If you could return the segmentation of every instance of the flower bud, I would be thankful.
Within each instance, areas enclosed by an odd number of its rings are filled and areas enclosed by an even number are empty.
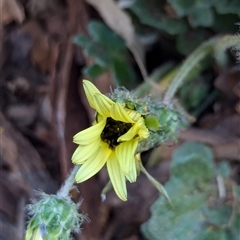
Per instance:
[[[50,195],[43,193],[39,193],[40,200],[34,203],[27,206],[27,209],[32,216],[28,225],[26,233],[25,240],[69,240],[72,232],[80,233],[80,227],[86,217],[83,215],[78,213],[78,209],[80,205],[73,202],[70,197],[63,197],[56,195]]]

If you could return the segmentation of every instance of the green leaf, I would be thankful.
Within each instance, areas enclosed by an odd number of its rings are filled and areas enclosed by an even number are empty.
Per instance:
[[[183,32],[185,32],[187,28],[187,25],[184,19],[178,19],[170,18],[166,15],[163,7],[165,3],[163,2],[165,1],[149,0],[148,1],[142,0],[138,0],[133,3],[130,8],[133,13],[138,17],[140,22],[147,25],[155,28],[159,30],[163,30],[170,34],[177,34]]]
[[[167,191],[174,207],[172,209],[165,199],[160,197],[152,206],[151,209],[152,216],[150,220],[143,225],[141,230],[142,230],[146,239],[153,240],[159,240],[159,235],[161,240],[175,240],[195,240],[195,235],[201,231],[201,225],[205,219],[204,216],[200,210],[207,198],[207,194],[198,194],[198,190],[193,194],[191,194],[186,183],[179,182],[176,178],[170,181],[166,186]]]
[[[204,9],[208,10],[213,4],[213,2],[216,0],[200,0],[202,1],[196,0],[168,0],[168,1],[172,6],[178,15],[182,17],[184,16],[188,16],[191,14],[195,11],[195,12],[199,10]]]
[[[228,230],[230,231],[226,232],[228,233],[229,237],[228,239],[232,239],[235,240],[233,239],[239,240],[239,234],[240,218],[240,214],[238,209],[238,213],[237,213],[233,223],[232,226],[232,228]],[[240,203],[240,196],[238,196],[238,207]]]
[[[151,218],[142,225],[141,229],[145,238],[151,240],[228,240],[238,240],[239,226],[239,216],[238,212],[232,219],[233,207],[218,199],[218,191],[217,186],[214,181],[215,174],[215,170],[213,162],[213,154],[209,147],[203,144],[189,142],[182,145],[174,152],[171,169],[172,174],[170,179],[164,187],[168,193],[174,207],[172,209],[164,197],[159,197],[155,203],[151,207]],[[223,228],[226,224],[229,228]],[[231,218],[231,225],[228,224]],[[204,182],[205,186],[202,184]]]
[[[213,227],[209,227],[209,228],[203,230],[196,239],[197,240],[228,240],[231,239],[227,237],[227,234],[225,230],[219,229],[214,229]]]
[[[134,1],[130,8],[137,17],[138,15],[138,17],[141,22],[151,26],[156,26],[160,23],[161,24],[163,13],[164,8],[163,7],[164,1],[160,0],[151,0],[147,1],[143,0],[136,0],[138,1]]]
[[[120,37],[105,25],[103,23],[95,21],[91,21],[88,26],[88,30],[90,37],[83,35],[77,35],[73,40],[75,43],[83,48],[83,52],[85,56],[90,56],[94,62],[93,65],[88,66],[83,69],[84,73],[85,74],[93,78],[100,76],[103,72],[107,71],[111,72],[114,81],[117,85],[124,86],[127,88],[133,88],[136,84],[136,78],[135,73],[128,58],[128,52],[124,42]]]
[[[239,0],[220,0],[222,1],[215,0],[215,4],[214,5],[216,9],[217,12],[221,14],[230,14],[228,13],[237,14],[239,17],[240,15],[240,4]]]
[[[93,38],[93,40],[99,43],[108,51],[112,51],[114,52],[119,51],[126,50],[126,47],[124,41],[116,33],[111,30],[104,24],[98,21],[91,21],[88,25],[88,29],[89,33]]]
[[[217,175],[219,175],[223,177],[224,178],[229,178],[231,174],[231,171],[230,166],[227,162],[223,161],[219,163],[217,170]]]
[[[238,30],[238,26],[236,24],[232,24],[239,22],[239,17],[237,15],[231,14],[216,14],[215,16],[215,20],[212,26],[213,29],[218,32],[222,32],[231,33],[235,34]]]
[[[207,180],[213,176],[213,171],[214,167],[213,160],[213,156],[212,152],[210,148],[203,144],[191,142],[188,142],[184,144],[173,153],[173,159],[171,163],[171,174],[175,177],[179,178],[183,181],[188,181],[201,179],[202,181]]]
[[[132,68],[124,58],[112,58],[112,65],[111,69],[113,74],[113,78],[115,82],[118,86],[124,86],[128,89],[132,89],[135,85],[136,81],[135,75]]]
[[[204,29],[198,29],[198,31],[190,32],[183,33],[178,35],[176,39],[177,50],[181,53],[185,55],[187,55],[191,53],[194,50],[206,39],[207,33]]]
[[[186,16],[194,9],[195,5],[195,1],[191,0],[167,0],[168,3],[170,3],[179,16]]]
[[[184,19],[179,19],[167,18],[162,20],[162,26],[158,28],[161,30],[163,30],[172,35],[174,35],[186,32],[188,28],[187,24]]]
[[[178,96],[180,101],[184,108],[190,112],[192,110],[197,107],[202,103],[209,93],[209,84],[205,82],[203,77],[198,77],[198,78],[191,80],[193,81],[186,82],[182,85],[178,92]]]
[[[91,41],[84,49],[85,54],[94,58],[95,62],[99,65],[103,67],[110,66],[111,64],[111,58],[108,53],[99,43]]]
[[[200,26],[207,27],[211,27],[214,21],[214,14],[212,9],[210,8],[195,8],[191,13],[190,18],[189,16],[189,21],[192,27],[193,26],[195,28]]]
[[[91,41],[90,37],[89,37],[85,35],[79,34],[80,35],[76,35],[73,39],[73,42],[78,45],[84,48],[88,46],[88,45]]]
[[[210,209],[206,209],[207,211],[205,213],[206,218],[210,220],[210,224],[214,226],[220,226],[227,225],[229,221],[230,217],[232,213],[232,208],[228,206],[224,206],[220,208]],[[226,217],[227,216],[229,217]]]
[[[91,65],[87,67],[84,68],[83,71],[84,74],[92,78],[95,78],[99,76],[104,73],[107,69],[99,65],[95,64],[94,64],[92,65]]]

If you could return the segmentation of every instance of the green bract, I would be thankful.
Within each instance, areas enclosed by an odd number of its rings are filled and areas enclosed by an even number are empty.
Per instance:
[[[41,199],[35,203],[28,205],[27,209],[32,217],[31,218],[27,230],[25,240],[38,240],[42,239],[47,240],[67,240],[71,239],[71,232],[80,232],[80,227],[86,217],[83,215],[78,213],[78,209],[80,204],[76,204],[71,201],[70,197],[62,197],[55,195],[50,195],[43,193],[39,193]]]

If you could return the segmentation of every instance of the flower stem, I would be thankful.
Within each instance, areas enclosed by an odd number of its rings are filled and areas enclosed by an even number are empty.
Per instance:
[[[75,176],[77,172],[78,171],[80,166],[79,165],[75,165],[71,172],[67,178],[62,186],[57,193],[57,195],[63,197],[67,197],[69,195],[69,191],[72,189],[75,182]]]

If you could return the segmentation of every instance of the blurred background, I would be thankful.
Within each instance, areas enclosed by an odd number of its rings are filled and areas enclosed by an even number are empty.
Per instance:
[[[104,93],[117,86],[124,86],[130,90],[136,90],[141,95],[151,94],[153,98],[160,101],[182,61],[203,42],[212,37],[228,34],[237,35],[239,30],[240,4],[239,0],[147,0],[101,0],[0,0],[1,35],[0,84],[0,101],[1,107],[0,120],[0,165],[0,240],[23,239],[26,220],[25,205],[33,198],[35,190],[42,190],[48,193],[55,193],[72,168],[71,157],[76,147],[72,142],[73,135],[89,126],[94,118],[94,113],[87,104],[82,87],[82,79],[89,79]],[[229,177],[235,186],[240,183],[240,81],[240,66],[234,48],[230,47],[219,59],[210,54],[193,70],[177,93],[176,98],[180,106],[184,109],[195,119],[187,130],[180,133],[178,143],[171,142],[144,153],[142,158],[149,172],[164,185],[171,178],[170,167],[173,151],[186,140],[207,144],[211,151],[216,164],[223,160],[229,165]],[[157,191],[142,174],[136,183],[128,185],[128,202],[123,202],[118,199],[113,191],[108,192],[106,202],[101,202],[100,194],[108,179],[106,171],[101,171],[98,175],[83,183],[72,194],[75,201],[83,198],[82,211],[87,214],[92,222],[83,224],[82,234],[74,237],[78,239],[128,240],[149,239],[198,239],[193,237],[183,238],[149,237],[146,228],[142,232],[141,227],[151,216],[150,207],[159,195]],[[238,240],[236,229],[233,238],[226,237],[215,239]],[[149,80],[157,82],[154,88],[145,82]],[[236,202],[232,200],[229,205],[233,207]]]

